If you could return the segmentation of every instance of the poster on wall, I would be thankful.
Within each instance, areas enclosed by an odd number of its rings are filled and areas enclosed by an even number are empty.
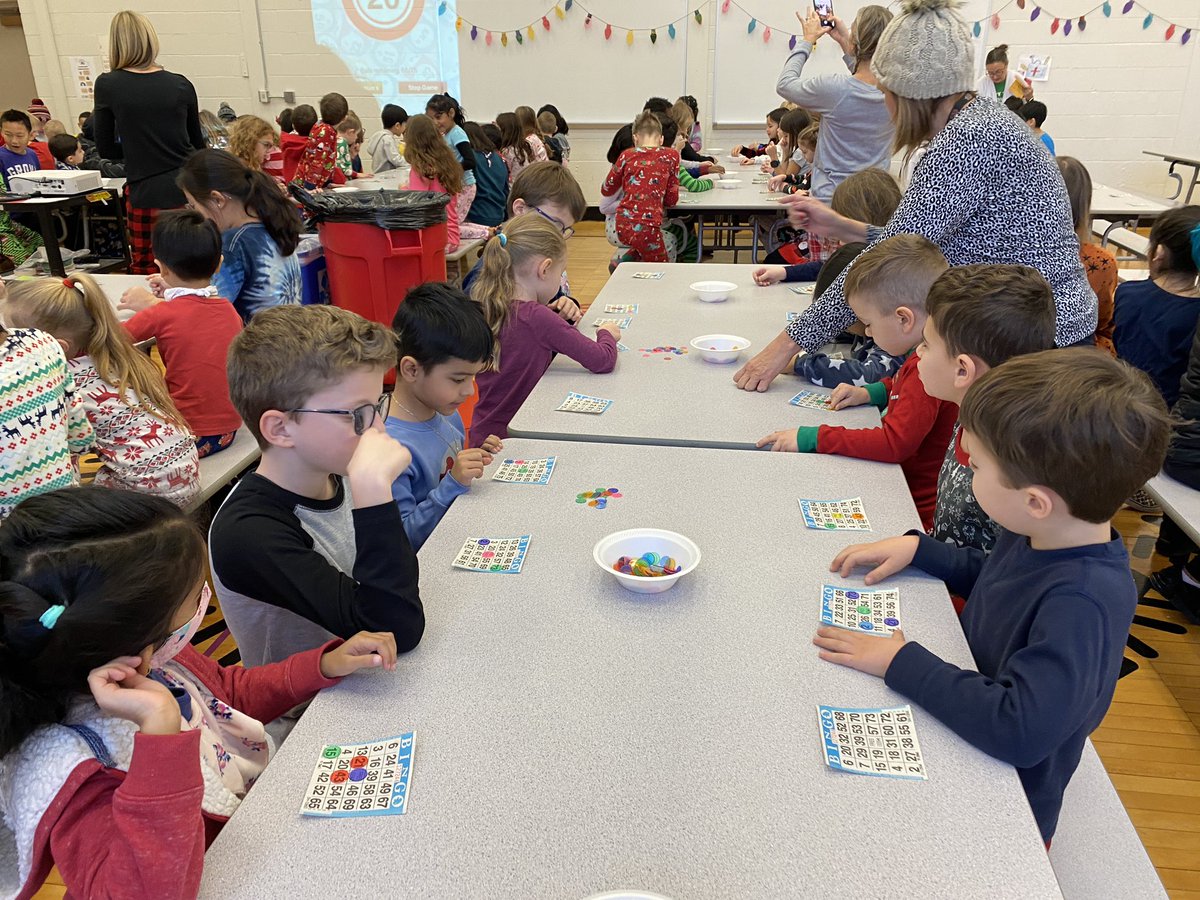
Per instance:
[[[1045,82],[1049,80],[1051,61],[1051,57],[1041,57],[1037,55],[1025,55],[1018,59],[1017,71],[1021,77],[1031,81]]]
[[[461,98],[461,86],[454,4],[442,15],[437,14],[440,0],[310,0],[315,40],[335,53],[346,64],[347,69],[380,104],[395,103],[409,110],[422,110],[431,94],[446,92]]]
[[[94,82],[98,68],[96,57],[84,56],[69,57],[70,72],[74,98],[91,102],[94,97]]]

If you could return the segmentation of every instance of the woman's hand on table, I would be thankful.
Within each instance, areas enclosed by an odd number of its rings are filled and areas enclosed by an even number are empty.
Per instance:
[[[870,396],[866,388],[847,384],[838,384],[831,393],[829,403],[832,409],[837,410],[864,405],[870,402]]]
[[[864,584],[873,585],[901,571],[912,563],[919,545],[919,538],[915,535],[904,535],[870,543],[851,545],[840,552],[830,565],[830,572],[837,572],[842,578],[848,578],[856,566],[873,567],[864,577]]]
[[[884,677],[893,660],[905,643],[903,632],[897,629],[887,638],[830,626],[825,626],[818,629],[812,643],[820,649],[819,655],[822,659],[879,677]]]
[[[788,367],[799,348],[784,331],[734,374],[734,382],[740,390],[764,392],[768,390],[771,382]]]

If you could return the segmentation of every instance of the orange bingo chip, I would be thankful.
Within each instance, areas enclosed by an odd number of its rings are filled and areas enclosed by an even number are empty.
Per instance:
[[[365,756],[359,755],[351,758],[350,764],[352,768],[360,768],[365,767],[368,763],[368,758]]]
[[[345,770],[337,770],[330,774],[330,781],[335,784],[341,784],[345,782],[349,779],[349,773]]]

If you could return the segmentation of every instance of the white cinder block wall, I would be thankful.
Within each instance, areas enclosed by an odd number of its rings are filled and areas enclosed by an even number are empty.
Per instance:
[[[1037,86],[1037,95],[1051,110],[1046,126],[1062,154],[1076,155],[1088,165],[1097,181],[1161,195],[1170,188],[1165,165],[1141,154],[1143,149],[1161,149],[1200,158],[1200,15],[1199,0],[1145,0],[1161,16],[1197,29],[1189,45],[1163,41],[1164,21],[1142,30],[1143,8],[1121,17],[1118,0],[1108,20],[1098,10],[1089,16],[1087,32],[1053,36],[1048,32],[1053,16],[1044,10],[1036,22],[1028,21],[1036,0],[1030,0],[1022,11],[1013,2],[1002,9],[1000,30],[984,37],[988,45],[1008,42],[1013,57],[1028,51],[1052,56],[1052,80]],[[370,129],[377,120],[378,104],[353,79],[340,59],[314,41],[308,1],[300,0],[143,0],[135,5],[153,20],[162,40],[162,64],[191,78],[203,106],[214,110],[225,100],[238,112],[272,117],[283,107],[282,90],[295,90],[298,102],[314,102],[325,91],[340,90]],[[57,117],[69,122],[89,104],[71,94],[68,56],[105,56],[109,20],[130,0],[19,0],[37,91]],[[699,99],[708,144],[725,147],[757,135],[760,126],[712,127],[712,85],[717,66],[718,0],[705,0],[703,27],[690,24],[685,88]],[[594,205],[607,167],[604,155],[617,122],[572,128],[572,167]],[[584,90],[628,93],[631,117],[650,93],[677,94],[671,83],[621,86],[619,72],[605,70],[614,58],[610,48],[598,47],[594,59],[571,60],[596,76],[578,80]],[[505,75],[462,36],[463,101],[475,119],[489,119],[499,111],[472,106],[472,87]],[[786,54],[786,37],[777,38],[755,58],[759,71],[741,70],[736,75],[762,97],[761,85],[772,85]],[[777,23],[791,22],[793,5],[769,0],[742,0],[741,6]],[[1093,0],[1054,0],[1063,6],[1054,13],[1080,15]],[[539,80],[529,78],[521,90],[530,106],[540,106]],[[747,17],[734,6],[724,27],[744,30]],[[488,18],[505,20],[503,1],[487,6]],[[262,104],[257,92],[269,88],[274,99]],[[558,104],[569,121],[573,118],[571,103]],[[603,2],[596,0],[588,7],[603,16]],[[521,54],[522,48],[510,45],[505,54]],[[538,40],[555,41],[553,31]],[[973,0],[971,10],[986,0]]]

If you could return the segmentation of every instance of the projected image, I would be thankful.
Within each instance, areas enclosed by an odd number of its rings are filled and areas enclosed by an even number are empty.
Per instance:
[[[338,55],[349,71],[380,104],[396,103],[411,111],[422,111],[430,95],[444,91],[461,97],[458,43],[453,10],[438,16],[438,0],[311,0],[314,34],[317,42]]]

